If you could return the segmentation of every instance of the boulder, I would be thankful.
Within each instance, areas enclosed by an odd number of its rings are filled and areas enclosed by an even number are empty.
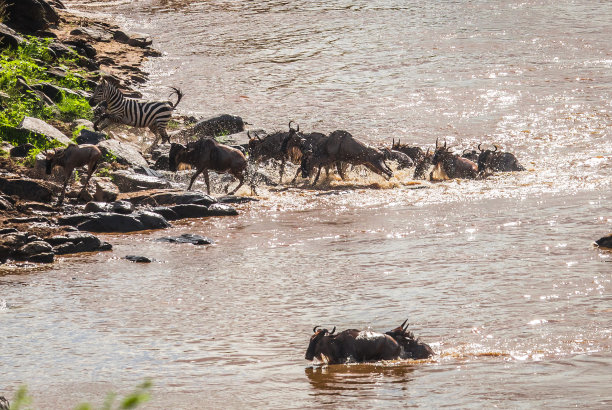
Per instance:
[[[139,263],[150,263],[154,260],[144,256],[131,255],[127,255],[123,258],[125,259],[132,262]]]
[[[95,182],[96,191],[94,195],[94,199],[99,202],[112,202],[116,200],[119,194],[119,190],[117,186],[108,178],[96,177]]]
[[[75,138],[78,145],[85,144],[89,144],[96,145],[103,141],[107,140],[108,136],[105,133],[92,131],[85,128],[80,130],[79,135]]]
[[[75,52],[86,59],[91,59],[95,57],[97,53],[97,51],[86,39],[72,37],[68,40],[64,40],[63,43],[73,48]]]
[[[71,48],[56,40],[49,44],[49,51],[53,54],[58,58],[66,56],[74,52]],[[47,70],[47,74],[54,76],[55,73],[50,71],[57,69],[55,68]],[[65,70],[62,78],[66,76]]]
[[[236,209],[228,205],[224,204],[217,203],[209,206],[208,209],[210,216],[234,216],[238,215],[238,213]]]
[[[48,29],[52,25],[57,25],[60,21],[58,13],[44,0],[2,0],[6,7],[6,14],[5,21],[6,25],[20,32],[35,33],[35,32]]]
[[[150,209],[150,211],[160,215],[164,217],[166,220],[171,221],[180,219],[180,217],[175,211],[168,207],[164,207],[162,206],[160,207],[155,207]]]
[[[24,143],[26,144],[22,144],[15,147],[10,150],[10,156],[12,157],[16,157],[20,158],[27,157],[30,152],[36,148],[35,146],[29,143]]]
[[[201,138],[202,137],[211,137],[234,134],[244,131],[244,122],[241,117],[227,114],[224,114],[219,116],[198,122],[196,125],[187,129],[179,131],[176,135],[183,137]]]
[[[170,187],[170,183],[167,181],[160,178],[138,174],[125,170],[118,170],[111,174],[113,181],[121,192],[131,192],[151,189],[166,188]]]
[[[84,208],[84,212],[89,213],[106,212],[110,212],[112,208],[111,204],[104,202],[99,202],[93,201],[87,203]]]
[[[69,94],[76,97],[82,97],[82,95],[72,90],[54,85],[49,83],[42,82],[30,86],[33,89],[39,91],[43,93],[48,97],[55,103],[60,103],[64,98],[64,94]]]
[[[111,245],[88,233],[78,233],[68,233],[65,235],[54,236],[46,240],[53,248],[55,254],[60,255],[84,252],[90,252],[113,249]]]
[[[134,145],[127,143],[123,143],[113,139],[110,139],[99,142],[98,146],[104,155],[110,155],[115,157],[118,163],[123,165],[148,167],[148,163]]]
[[[11,200],[10,197],[8,197],[4,195],[0,195],[0,211],[10,211],[14,209],[14,204]]]
[[[99,27],[92,26],[88,27],[79,27],[74,29],[69,33],[72,35],[82,35],[87,37],[97,42],[110,42],[113,38],[113,34]]]
[[[29,131],[33,133],[45,135],[49,139],[57,141],[64,145],[68,145],[72,143],[72,141],[60,131],[54,127],[39,119],[31,117],[26,116],[19,125],[20,129]]]
[[[208,206],[217,202],[215,199],[208,195],[197,192],[176,190],[174,191],[164,191],[155,193],[151,193],[141,196],[134,196],[129,198],[130,202],[137,204],[157,206],[160,205],[186,204],[192,204]]]
[[[116,201],[112,203],[111,204],[111,211],[116,213],[125,214],[131,214],[134,210],[134,206],[131,202],[122,200],[120,201]]]
[[[150,36],[143,33],[127,32],[120,30],[116,30],[113,34],[114,39],[118,42],[130,45],[134,47],[139,47],[146,48],[152,44],[152,40]]]
[[[28,243],[24,245],[17,250],[14,255],[17,260],[23,260],[40,263],[48,263],[53,262],[53,248],[50,244],[46,242],[41,240],[36,240]]]
[[[36,180],[25,178],[0,178],[0,191],[7,195],[11,196],[15,195],[22,199],[39,202],[47,202],[51,201],[54,190],[58,193],[60,188],[49,182],[43,182]]]
[[[154,229],[161,229],[169,227],[171,225],[161,216],[152,212],[142,211],[130,215],[126,215],[115,213],[94,213],[66,216],[58,219],[59,225],[68,225],[75,226],[80,230],[95,232],[129,232]]]
[[[0,23],[0,49],[5,48],[12,48],[16,49],[21,44],[24,42],[24,38],[19,35],[13,30],[4,24]]]
[[[594,242],[598,245],[597,246],[601,248],[612,249],[612,233],[601,238]]]
[[[146,167],[134,167],[133,170],[135,173],[154,177],[161,178],[164,176],[160,173],[150,168]]]
[[[191,204],[183,204],[179,205],[175,205],[169,208],[176,213],[180,219],[187,218],[198,218],[211,216],[209,212],[209,208],[207,206]]]
[[[159,242],[178,243],[189,243],[195,245],[204,245],[213,244],[214,242],[212,239],[198,235],[194,234],[182,234],[181,236],[175,237],[162,237],[155,240]]]

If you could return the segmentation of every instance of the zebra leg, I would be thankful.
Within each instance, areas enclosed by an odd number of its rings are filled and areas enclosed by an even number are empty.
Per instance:
[[[97,126],[103,121],[110,118],[110,115],[106,114],[103,114],[99,119],[94,122],[94,130],[96,131],[100,131],[107,127],[110,124],[103,124],[102,128]]]
[[[189,185],[187,189],[187,190],[191,190],[193,184],[196,179],[200,173],[202,173],[203,170],[196,170],[196,171],[192,177]],[[205,177],[206,175],[206,180],[208,180],[208,175],[206,170],[205,173],[206,171]]]
[[[167,133],[166,129],[162,129],[160,128],[159,127],[158,132],[161,137],[161,140],[162,144],[166,143],[170,143],[170,138]]]

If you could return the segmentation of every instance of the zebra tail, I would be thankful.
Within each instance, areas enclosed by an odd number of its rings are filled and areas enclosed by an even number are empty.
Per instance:
[[[172,106],[174,110],[179,103],[184,95],[184,94],[179,88],[173,87],[169,87],[171,88],[175,91],[172,92],[176,94],[178,98],[176,102]]]

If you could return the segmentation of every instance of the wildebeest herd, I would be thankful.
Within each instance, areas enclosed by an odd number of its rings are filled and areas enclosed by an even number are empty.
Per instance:
[[[272,161],[278,163],[280,169],[279,180],[281,184],[287,161],[299,166],[291,182],[295,182],[298,177],[307,178],[315,174],[312,186],[316,186],[323,168],[328,174],[334,167],[341,178],[346,179],[346,166],[362,166],[389,180],[394,173],[385,161],[395,161],[398,169],[414,168],[413,179],[445,179],[462,178],[467,179],[484,178],[492,172],[509,172],[526,170],[512,153],[501,151],[495,144],[492,149],[483,149],[478,144],[478,150],[465,150],[460,154],[451,152],[446,143],[436,142],[434,151],[392,141],[391,147],[375,148],[357,139],[347,131],[337,130],[327,135],[318,132],[304,133],[291,120],[288,131],[253,137],[249,136],[248,145],[243,150],[220,143],[212,138],[202,138],[184,145],[172,143],[169,152],[169,169],[176,172],[182,163],[196,168],[187,189],[191,189],[197,177],[204,174],[208,194],[210,190],[209,170],[219,173],[231,173],[240,183],[230,193],[235,193],[247,180],[248,160],[258,164]],[[400,326],[385,333],[348,329],[336,334],[335,327],[330,331],[315,326],[305,356],[307,360],[317,359],[327,364],[402,359],[424,359],[434,355],[433,350],[407,330],[408,326],[405,321]],[[170,139],[165,129],[171,114],[183,95],[178,89],[174,89],[179,98],[176,103],[163,102],[137,103],[126,97],[112,84],[102,81],[94,93],[96,102],[101,100],[101,119],[149,128],[164,142]],[[99,149],[93,145],[71,146],[47,155],[47,174],[56,164],[64,169],[65,177],[60,203],[63,199],[67,182],[74,168],[88,165],[88,181],[102,156]],[[251,189],[256,189],[251,181]]]

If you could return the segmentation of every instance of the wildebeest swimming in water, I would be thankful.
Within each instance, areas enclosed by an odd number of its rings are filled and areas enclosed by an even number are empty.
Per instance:
[[[477,160],[478,164],[478,170],[483,174],[486,170],[490,170],[494,172],[502,172],[525,171],[525,169],[518,161],[515,155],[508,152],[498,151],[498,147],[494,145],[495,150],[485,150],[480,153]],[[479,151],[480,149],[480,143],[479,145]]]
[[[63,203],[66,187],[74,169],[86,165],[88,166],[87,173],[87,177],[82,189],[81,194],[85,191],[88,183],[102,155],[101,151],[94,145],[86,144],[78,145],[71,144],[67,148],[55,150],[53,153],[47,153],[45,162],[46,168],[46,174],[51,174],[54,167],[59,166],[63,168],[64,174],[64,180],[61,194],[59,195],[58,206]]]
[[[247,162],[245,157],[240,150],[219,143],[213,139],[209,138],[203,138],[197,141],[188,143],[186,147],[180,144],[172,143],[169,155],[169,167],[171,171],[177,171],[178,167],[181,163],[187,164],[195,167],[196,171],[192,177],[187,190],[190,190],[195,180],[201,172],[204,174],[208,194],[210,194],[210,184],[208,170],[214,171],[218,173],[229,173],[239,180],[239,184],[230,194],[234,193],[243,185],[247,166]]]
[[[328,138],[324,139],[318,144],[313,144],[312,148],[304,149],[301,165],[302,176],[307,179],[314,168],[318,168],[317,174],[313,183],[313,187],[318,180],[322,168],[343,162],[355,165],[363,165],[372,171],[388,179],[393,176],[393,172],[387,165],[384,160],[384,154],[379,150],[373,147],[367,145],[356,139],[346,131],[338,130],[331,133]],[[341,166],[337,166],[338,172],[343,180],[345,177]]]
[[[478,166],[473,162],[467,159],[451,153],[448,149],[445,142],[443,146],[438,146],[438,142],[436,139],[436,149],[432,161],[432,165],[439,167],[449,179],[460,178],[476,178],[478,175]]]
[[[433,350],[427,345],[414,337],[414,335],[403,327],[407,320],[401,326],[384,334],[370,331],[362,331],[355,329],[348,329],[335,335],[335,326],[330,333],[327,329],[317,329],[320,327],[315,325],[305,356],[306,360],[317,359],[328,364],[340,364],[352,361],[357,362],[363,362],[400,359],[422,359],[430,357],[434,354]]]
[[[410,146],[406,144],[401,144],[401,140],[398,139],[397,144],[393,138],[391,149],[393,151],[398,151],[403,153],[410,157],[414,163],[419,163],[425,156],[425,154],[421,148],[416,146]]]
[[[251,138],[248,132],[249,138],[248,149],[249,155],[249,159],[259,163],[260,162],[266,162],[272,160],[280,162],[280,172],[279,183],[282,183],[282,179],[284,172],[286,161],[292,159],[282,147],[284,141],[289,137],[299,131],[299,127],[295,129],[291,127],[292,120],[289,123],[289,132],[277,132],[267,135],[263,139],[257,135]]]
[[[415,169],[413,176],[414,179],[426,179],[428,169],[429,169],[432,163],[433,156],[430,152],[429,147],[427,151],[423,156],[416,164]]]

